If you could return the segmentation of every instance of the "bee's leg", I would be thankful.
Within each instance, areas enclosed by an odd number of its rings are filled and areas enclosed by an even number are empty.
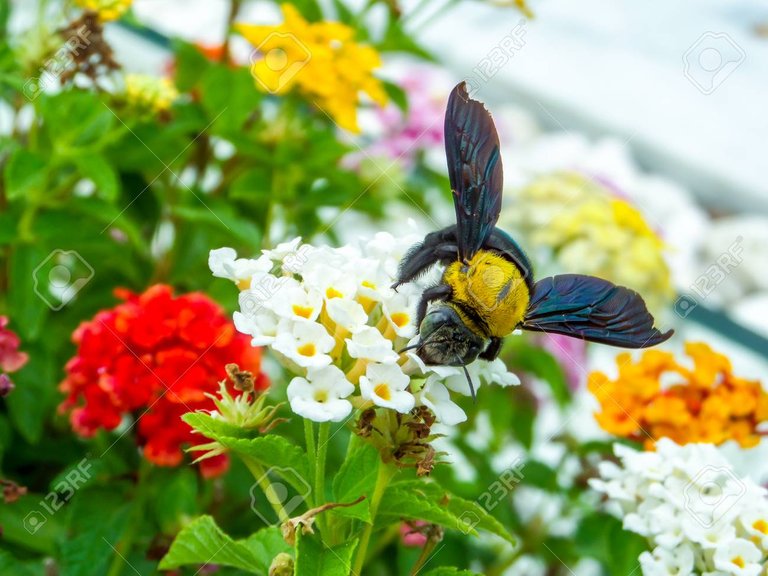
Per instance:
[[[458,257],[458,249],[455,236],[456,227],[452,226],[445,229],[428,234],[423,241],[411,248],[400,263],[397,282],[392,287],[396,289],[399,285],[412,281],[433,265],[439,262],[445,264],[455,261]]]
[[[479,358],[486,360],[491,361],[497,358],[501,350],[503,342],[502,338],[495,337],[491,337],[490,343],[487,347],[483,352],[479,354]]]
[[[431,301],[448,299],[452,294],[452,288],[446,284],[439,284],[429,288],[423,292],[422,296],[417,309],[417,329],[419,328],[426,314],[427,307]]]

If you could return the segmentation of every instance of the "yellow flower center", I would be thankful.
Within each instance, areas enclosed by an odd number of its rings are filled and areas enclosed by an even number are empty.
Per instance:
[[[409,323],[410,319],[409,314],[402,312],[396,312],[391,315],[392,322],[398,327],[401,328],[405,326]]]
[[[311,307],[294,304],[292,307],[293,312],[298,316],[302,317],[306,319],[310,318],[314,308]]]
[[[315,401],[319,403],[323,403],[327,402],[328,398],[328,394],[326,390],[319,390],[314,393],[314,397]]]
[[[361,283],[362,287],[363,286],[370,289],[376,289],[376,284],[367,280],[366,280]]]
[[[297,352],[301,355],[307,357],[313,357],[316,353],[316,347],[314,343],[307,343],[302,345],[297,348]]]
[[[251,280],[250,278],[246,279],[242,279],[238,280],[236,284],[239,290],[245,290],[250,288]]]
[[[339,291],[333,287],[329,287],[326,291],[326,296],[328,299],[337,298],[343,297],[343,294]]]
[[[744,559],[740,556],[736,556],[731,560],[733,564],[739,567],[740,568],[744,568],[745,564],[745,563]]]
[[[386,401],[391,400],[391,393],[390,389],[388,385],[384,383],[375,386],[374,391],[380,398]]]
[[[768,534],[768,522],[762,519],[761,518],[753,523],[753,528],[758,531],[764,534]]]

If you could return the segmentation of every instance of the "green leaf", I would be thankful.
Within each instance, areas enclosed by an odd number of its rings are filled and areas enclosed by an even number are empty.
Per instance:
[[[253,438],[258,436],[258,430],[250,430],[213,417],[207,413],[199,412],[191,412],[182,416],[182,420],[206,437],[215,440],[219,440],[219,438]]]
[[[159,566],[160,570],[169,570],[185,565],[218,564],[241,569],[252,574],[262,574],[268,571],[272,558],[279,553],[290,550],[282,539],[277,526],[263,529],[250,536],[247,540],[234,540],[223,532],[216,524],[212,517],[205,515],[193,521],[179,533]]]
[[[283,437],[274,435],[269,435],[252,439],[244,439],[221,437],[218,441],[245,460],[251,459],[267,469],[266,473],[275,473],[279,475],[298,491],[300,496],[305,497],[310,493],[309,475],[305,450]]]
[[[544,349],[523,338],[509,340],[510,344],[504,350],[509,353],[510,364],[534,375],[548,383],[552,392],[553,396],[560,406],[567,406],[571,399],[571,393],[563,370],[554,356]]]
[[[581,522],[577,530],[574,540],[576,549],[580,555],[592,557],[602,562],[611,574],[630,574],[636,570],[638,563],[638,556],[644,551],[648,550],[648,545],[644,538],[634,533],[623,530],[621,521],[614,517],[604,513],[597,512],[585,517]]]
[[[96,194],[105,200],[112,202],[117,199],[119,192],[119,181],[117,173],[104,156],[97,154],[86,154],[76,156],[75,163],[83,177],[90,179],[94,184],[96,188]]]
[[[468,523],[454,515],[445,505],[446,493],[438,485],[417,481],[405,481],[392,484],[385,491],[382,501],[384,505],[379,509],[376,520],[377,524],[381,521],[393,523],[403,520],[421,520],[440,525],[447,528],[477,535],[477,531]]]
[[[10,574],[14,576],[38,576],[45,573],[44,560],[28,561],[21,561],[14,557],[10,552],[0,549],[0,574]]]
[[[308,470],[305,451],[301,448],[284,437],[275,435],[259,436],[254,438],[229,436],[233,432],[243,436],[242,430],[236,431],[232,425],[216,420],[205,414],[199,413],[188,413],[182,419],[206,437],[215,440],[245,460],[250,460],[263,467],[280,475],[302,495],[306,495],[310,487]]]
[[[541,462],[534,460],[527,460],[522,470],[524,477],[525,484],[534,486],[553,493],[560,491],[556,471]]]
[[[408,107],[408,101],[406,92],[398,85],[392,82],[384,81],[382,83],[388,96],[400,110],[407,113]]]
[[[466,500],[455,496],[450,496],[447,505],[450,511],[467,525],[496,535],[514,545],[516,544],[516,540],[505,527],[482,506],[478,502]],[[488,492],[491,504],[506,496],[506,493],[498,494],[493,494]]]
[[[116,546],[127,527],[132,511],[132,501],[127,501],[123,492],[97,487],[78,493],[71,505],[69,535],[61,545],[61,572],[70,576],[88,576],[94,574],[106,574],[114,554],[109,545]]]
[[[174,38],[173,47],[176,56],[175,63],[175,83],[178,89],[183,92],[188,92],[196,85],[211,63],[197,46]]]
[[[45,158],[35,153],[19,147],[10,157],[4,175],[5,186],[7,198],[12,201],[30,196],[40,197],[44,192],[45,185],[49,168]]]
[[[371,523],[370,506],[370,499],[374,489],[379,468],[381,464],[379,452],[369,444],[358,440],[354,435],[350,441],[350,451],[335,477],[333,483],[333,493],[335,501],[341,503],[351,502],[364,495],[367,499],[354,506],[336,508],[333,512],[338,515],[359,519]]]
[[[16,389],[6,400],[10,409],[10,418],[16,428],[25,439],[32,444],[37,444],[41,439],[46,418],[53,410],[53,405],[59,396],[56,389],[50,384],[56,381],[54,365],[49,351],[44,349],[39,345],[32,346],[28,344],[22,348],[31,355],[27,364],[19,371],[12,375],[12,379],[16,385]]]
[[[358,543],[356,539],[337,547],[329,548],[309,535],[304,535],[297,531],[297,545],[295,573],[302,576],[348,576],[351,571],[353,555]]]

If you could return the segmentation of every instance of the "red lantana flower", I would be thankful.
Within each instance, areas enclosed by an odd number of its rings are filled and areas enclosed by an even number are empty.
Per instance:
[[[99,429],[114,430],[128,413],[137,419],[136,436],[146,458],[159,466],[177,466],[183,461],[183,447],[208,441],[193,433],[180,416],[191,411],[213,409],[215,404],[204,394],[217,392],[219,382],[226,378],[225,364],[234,363],[256,375],[255,388],[261,390],[268,386],[268,380],[260,371],[260,350],[251,346],[248,337],[237,332],[219,306],[202,293],[191,293],[175,297],[170,286],[154,285],[141,294],[119,289],[115,294],[125,301],[111,309],[99,312],[92,320],[82,323],[72,335],[78,347],[77,354],[66,365],[67,376],[60,388],[68,396],[59,408],[68,413],[74,430],[81,436],[90,437]],[[222,473],[228,465],[226,454],[201,462],[201,473],[207,477]]]

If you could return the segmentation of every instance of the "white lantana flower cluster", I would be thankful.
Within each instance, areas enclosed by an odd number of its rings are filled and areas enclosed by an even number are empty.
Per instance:
[[[303,244],[299,238],[263,252],[257,259],[238,258],[234,249],[226,248],[210,251],[209,265],[213,275],[233,281],[241,291],[239,297],[240,310],[233,315],[236,329],[251,336],[253,346],[268,346],[275,352],[283,365],[296,375],[288,384],[287,393],[292,410],[298,415],[317,422],[340,421],[348,417],[353,410],[376,406],[406,413],[418,406],[427,406],[441,423],[453,425],[466,420],[465,412],[451,399],[449,391],[469,396],[469,387],[462,368],[443,366],[427,366],[412,352],[398,352],[417,339],[416,309],[425,286],[414,282],[392,290],[400,260],[411,246],[421,239],[417,236],[396,237],[380,232],[371,240],[336,248]],[[494,382],[504,386],[520,383],[515,375],[508,372],[503,362],[498,359],[491,362],[478,360],[467,367],[475,385]]]
[[[667,438],[657,441],[655,452],[641,452],[619,445],[614,448],[622,466],[609,462],[600,463],[600,479],[591,480],[592,487],[606,495],[622,517],[624,528],[646,537],[653,550],[642,554],[639,559],[644,576],[692,575],[713,576],[757,576],[765,574],[768,561],[768,492],[750,479],[739,478],[719,451],[711,444],[689,444],[681,447]]]

